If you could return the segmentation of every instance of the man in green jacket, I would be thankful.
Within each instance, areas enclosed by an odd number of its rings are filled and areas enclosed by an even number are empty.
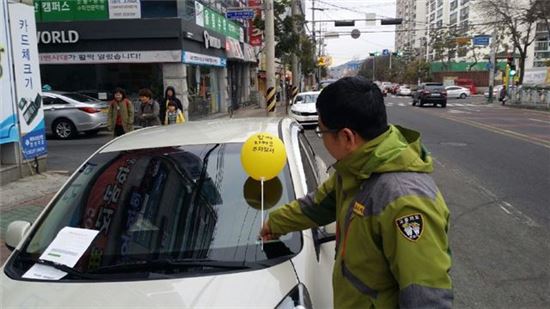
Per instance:
[[[419,132],[388,124],[382,93],[376,85],[361,77],[346,77],[324,88],[317,100],[316,104],[319,115],[319,126],[316,133],[322,138],[327,151],[338,161],[334,164],[335,173],[315,191],[270,213],[260,233],[263,240],[274,239],[289,232],[325,225],[335,221],[337,225],[336,246],[336,257],[333,274],[334,308],[451,308],[453,299],[452,286],[450,275],[451,259],[448,239],[449,213],[441,193],[429,174],[433,170],[431,157],[421,145]]]

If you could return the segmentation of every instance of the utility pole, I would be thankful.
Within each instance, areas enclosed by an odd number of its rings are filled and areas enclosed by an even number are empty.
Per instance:
[[[267,87],[268,91],[271,88],[276,89],[275,74],[275,47],[274,24],[274,9],[273,0],[265,0],[264,2],[266,7],[265,10],[265,37],[266,43],[265,47],[266,57],[266,77]],[[272,114],[275,114],[273,109]]]
[[[300,75],[300,71],[298,57],[296,53],[295,52],[292,56],[292,85],[295,87],[299,87]],[[295,35],[300,35],[300,29],[298,29],[298,25],[296,19],[300,14],[298,6],[298,1],[300,0],[292,0],[292,14],[293,18],[295,18],[293,25],[293,31]],[[300,42],[298,42],[298,48],[300,48]]]
[[[494,76],[495,74],[496,64],[496,46],[497,48],[496,39],[497,33],[496,28],[496,26],[493,30],[491,41],[490,62],[489,71],[490,69],[489,76],[489,95],[488,102],[491,103],[493,102]]]

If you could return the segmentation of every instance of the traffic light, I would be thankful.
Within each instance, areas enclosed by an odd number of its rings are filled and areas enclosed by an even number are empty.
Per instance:
[[[384,19],[381,19],[381,25],[401,25],[403,19],[401,18],[388,18]]]
[[[355,21],[353,20],[343,20],[339,21],[335,21],[334,24],[337,27],[353,27],[355,25]]]
[[[509,72],[510,76],[513,76],[517,74],[515,73],[517,73],[515,64],[512,63],[510,66],[510,68]]]

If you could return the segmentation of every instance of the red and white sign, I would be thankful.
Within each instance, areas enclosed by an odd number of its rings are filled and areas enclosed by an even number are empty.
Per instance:
[[[254,27],[254,23],[252,19],[248,21],[249,25],[248,29],[249,41],[250,45],[255,46],[261,46],[262,44],[263,30],[262,30],[258,28]],[[251,7],[259,7],[262,5],[261,0],[249,0],[248,2],[248,6]],[[262,10],[260,9],[255,9],[255,16],[261,18],[262,16]]]

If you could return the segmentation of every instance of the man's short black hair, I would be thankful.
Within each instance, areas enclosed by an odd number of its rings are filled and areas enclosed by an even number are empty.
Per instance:
[[[317,98],[316,105],[322,123],[329,129],[342,129],[347,128],[357,132],[364,140],[370,140],[385,132],[388,127],[386,111],[383,96],[378,86],[360,75],[353,77],[345,77],[325,87]]]

